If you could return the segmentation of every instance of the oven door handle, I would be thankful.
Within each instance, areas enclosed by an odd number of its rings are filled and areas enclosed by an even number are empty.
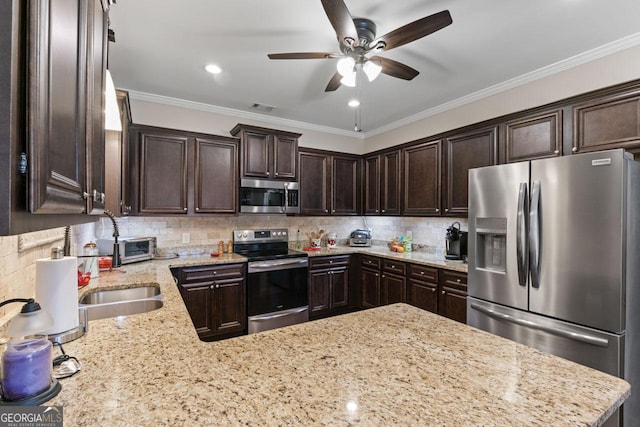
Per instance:
[[[302,258],[304,259],[284,260],[261,262],[262,261],[250,262],[248,265],[248,273],[253,273],[258,272],[278,270],[306,267],[308,266],[308,258]]]

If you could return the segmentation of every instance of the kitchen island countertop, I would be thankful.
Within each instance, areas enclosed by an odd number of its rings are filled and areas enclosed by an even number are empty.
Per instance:
[[[156,283],[162,288],[164,308],[139,315],[92,321],[86,336],[64,345],[65,352],[79,358],[84,368],[75,376],[61,380],[62,392],[46,404],[63,406],[65,426],[84,425],[345,425],[558,426],[597,426],[624,401],[631,391],[628,382],[404,304],[386,306],[223,341],[206,343],[199,340],[168,268],[175,266],[203,264],[212,258],[196,257],[126,265],[121,271],[103,272],[82,293],[104,288]],[[243,262],[242,256],[226,255],[216,258],[213,263]]]

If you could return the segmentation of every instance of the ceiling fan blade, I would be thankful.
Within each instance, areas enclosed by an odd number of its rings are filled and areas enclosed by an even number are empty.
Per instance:
[[[406,80],[411,80],[416,77],[419,73],[418,71],[404,64],[390,59],[377,56],[374,56],[370,58],[371,61],[379,63],[382,67],[381,72],[390,76]]]
[[[387,46],[383,50],[389,50],[403,45],[424,37],[441,29],[451,24],[452,20],[451,16],[448,10],[443,11],[418,20],[401,27],[382,36],[372,43],[373,46],[380,42],[384,42]]]
[[[294,52],[292,53],[276,53],[267,55],[270,59],[274,60],[295,59],[321,59],[343,57],[344,55],[340,53],[320,52]]]
[[[354,23],[351,15],[343,0],[321,0],[326,14],[337,35],[341,45],[350,46],[359,46],[359,39],[356,27]],[[346,40],[353,40],[350,42]]]
[[[328,84],[325,90],[325,92],[335,91],[336,90],[341,86],[341,82],[342,76],[339,72],[336,72],[331,79]]]

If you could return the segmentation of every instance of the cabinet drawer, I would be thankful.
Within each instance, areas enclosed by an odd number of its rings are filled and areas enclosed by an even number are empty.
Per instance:
[[[178,278],[180,284],[185,284],[203,282],[207,281],[228,279],[237,278],[242,278],[244,274],[244,264],[229,264],[227,265],[185,267],[181,268]]]
[[[386,273],[390,273],[399,275],[404,276],[406,275],[406,264],[402,262],[397,261],[393,260],[385,259],[383,261],[383,269]]]
[[[438,269],[424,266],[416,264],[409,264],[409,274],[411,279],[419,280],[421,281],[433,283],[438,283]]]
[[[442,285],[449,287],[462,290],[466,292],[467,288],[467,274],[455,272],[444,270],[443,269],[441,273]]]
[[[349,262],[350,255],[341,255],[337,256],[309,257],[309,269],[312,270],[337,267],[348,266]]]
[[[361,264],[362,267],[368,268],[375,269],[379,270],[381,267],[381,260],[380,258],[364,255],[362,255]]]

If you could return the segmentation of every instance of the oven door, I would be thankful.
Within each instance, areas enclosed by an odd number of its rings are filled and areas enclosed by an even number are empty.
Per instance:
[[[253,333],[306,321],[308,320],[308,291],[307,286],[308,264],[308,258],[290,258],[250,262],[248,264],[247,296],[248,310],[248,333]]]

